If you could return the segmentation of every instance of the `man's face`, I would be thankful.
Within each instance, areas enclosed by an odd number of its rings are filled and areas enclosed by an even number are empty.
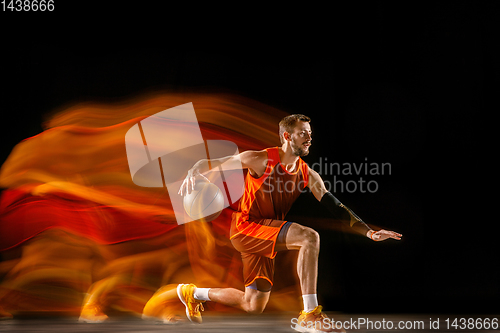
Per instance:
[[[309,147],[311,146],[312,136],[311,138],[312,133],[310,125],[308,122],[298,121],[295,127],[293,132],[290,137],[291,141],[291,145],[292,151],[296,156],[305,156],[309,154]]]

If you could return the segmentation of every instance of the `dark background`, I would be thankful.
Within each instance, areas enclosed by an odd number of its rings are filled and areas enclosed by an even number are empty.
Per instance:
[[[500,63],[498,22],[500,18],[498,2],[453,1],[449,2],[360,2],[329,7],[263,8],[210,8],[194,16],[193,8],[180,11],[150,3],[108,7],[76,1],[71,4],[57,3],[54,13],[2,13],[1,94],[0,107],[3,125],[0,158],[2,162],[19,141],[42,131],[44,115],[84,101],[120,101],[152,91],[226,91],[252,98],[290,113],[304,113],[312,118],[314,137],[310,155],[305,158],[309,165],[327,157],[329,162],[350,163],[370,162],[391,163],[391,174],[365,179],[378,181],[377,193],[336,193],[337,197],[370,224],[402,233],[404,240],[379,243],[325,228],[307,216],[324,217],[328,214],[310,195],[302,195],[289,215],[318,229],[322,237],[318,294],[325,309],[352,312],[393,312],[498,313],[500,300],[498,260],[498,222],[494,213],[497,143],[494,139],[496,118]],[[345,176],[342,181],[358,180],[357,176]],[[325,180],[333,181],[332,175],[324,175]]]

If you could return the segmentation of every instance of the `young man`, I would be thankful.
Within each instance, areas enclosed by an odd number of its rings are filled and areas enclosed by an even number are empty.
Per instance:
[[[391,238],[399,240],[402,235],[396,232],[383,230],[375,231],[370,228],[350,210],[336,199],[326,188],[319,174],[308,167],[301,157],[308,155],[312,140],[312,134],[309,117],[297,114],[285,117],[279,124],[279,133],[282,146],[258,151],[245,151],[236,156],[210,160],[211,167],[216,168],[221,164],[229,165],[236,161],[248,170],[245,182],[245,190],[240,202],[238,211],[233,214],[231,226],[231,243],[242,255],[245,284],[245,291],[229,288],[198,288],[192,284],[180,284],[177,289],[179,298],[186,307],[186,314],[192,322],[201,323],[201,302],[212,301],[239,308],[250,313],[262,313],[268,302],[273,283],[274,259],[278,250],[298,250],[297,270],[301,287],[304,309],[300,314],[295,329],[304,332],[313,327],[320,331],[335,331],[322,325],[326,316],[321,312],[322,308],[318,303],[316,292],[320,238],[317,232],[310,228],[296,223],[284,221],[285,216],[302,191],[308,187],[318,201],[327,207],[335,218],[342,220],[354,230],[375,241],[379,241]],[[178,193],[183,195],[193,190],[196,177],[209,171],[209,160],[200,160],[189,171]]]

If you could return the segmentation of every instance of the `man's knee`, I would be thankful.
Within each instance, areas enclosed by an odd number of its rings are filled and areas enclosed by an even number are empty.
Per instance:
[[[248,306],[247,312],[251,314],[261,314],[265,310],[267,303],[267,302],[263,303],[250,303],[249,308]]]
[[[288,249],[298,249],[302,247],[315,248],[319,249],[320,241],[320,237],[318,233],[314,229],[294,223],[290,228],[286,240],[286,245]]]
[[[264,292],[248,288],[246,288],[245,297],[246,305],[244,308],[246,312],[254,314],[258,314],[262,313],[265,309],[269,300],[270,292]]]
[[[311,247],[318,247],[319,249],[320,241],[320,236],[318,232],[317,232],[313,229],[306,227],[305,226],[302,235],[303,241],[303,245]]]

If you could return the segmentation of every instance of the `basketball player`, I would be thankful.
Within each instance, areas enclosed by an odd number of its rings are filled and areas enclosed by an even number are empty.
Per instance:
[[[279,133],[282,146],[258,151],[246,151],[234,156],[220,159],[200,160],[190,169],[178,193],[183,195],[193,190],[196,177],[209,171],[209,161],[213,169],[224,163],[226,167],[235,162],[248,170],[245,182],[245,191],[240,201],[238,211],[233,214],[230,233],[233,246],[241,253],[244,273],[245,291],[229,288],[198,288],[192,284],[180,284],[177,288],[179,298],[186,307],[186,314],[192,322],[201,323],[202,302],[212,301],[235,307],[251,313],[262,313],[268,302],[273,283],[274,267],[274,259],[278,251],[287,250],[298,250],[297,270],[299,278],[304,307],[300,314],[295,329],[303,332],[312,331],[330,332],[334,330],[324,325],[326,317],[318,303],[316,292],[320,238],[317,232],[310,228],[296,223],[284,221],[285,216],[302,191],[308,187],[319,202],[329,209],[333,216],[347,224],[352,229],[376,242],[390,238],[400,240],[402,235],[393,231],[373,230],[327,190],[319,174],[310,168],[301,158],[309,153],[312,140],[312,134],[309,117],[298,114],[286,116],[279,124]]]

